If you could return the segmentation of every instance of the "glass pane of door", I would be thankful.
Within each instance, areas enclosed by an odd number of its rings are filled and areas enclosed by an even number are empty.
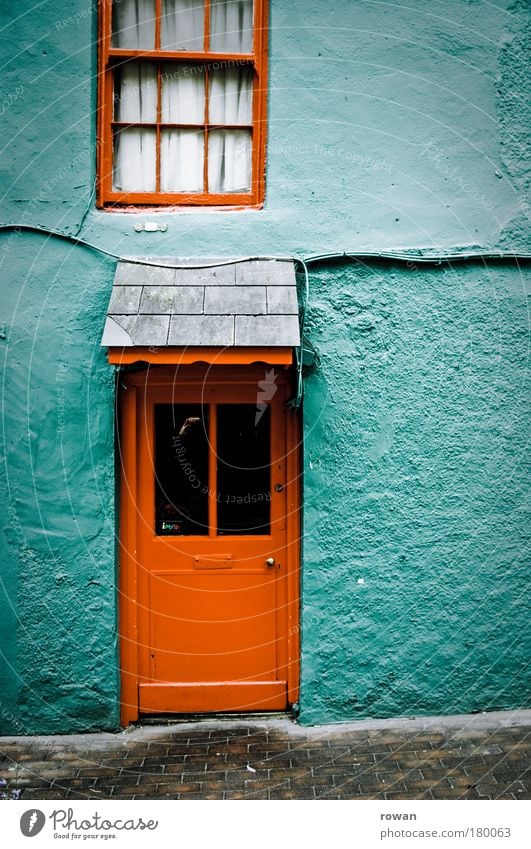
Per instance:
[[[156,404],[154,410],[155,426],[155,532],[159,535],[208,535],[209,451],[209,407],[198,404]]]
[[[271,500],[270,477],[270,443],[271,419],[269,406],[264,410],[252,404],[220,404],[217,408],[217,529],[219,535],[261,535],[270,533],[270,506]]]

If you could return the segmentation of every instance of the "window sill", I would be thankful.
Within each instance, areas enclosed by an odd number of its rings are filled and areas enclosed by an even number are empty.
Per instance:
[[[214,205],[210,206],[170,205],[165,206],[133,204],[120,206],[112,205],[97,205],[97,211],[107,213],[144,214],[155,215],[171,213],[195,213],[193,214],[256,211],[261,211],[264,207],[264,202],[254,204],[250,204],[245,206],[239,205]]]

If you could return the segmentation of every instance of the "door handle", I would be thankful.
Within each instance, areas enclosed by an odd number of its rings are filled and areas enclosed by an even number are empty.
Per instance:
[[[275,558],[271,557],[270,557],[266,559],[265,563],[268,568],[273,568],[275,565]]]

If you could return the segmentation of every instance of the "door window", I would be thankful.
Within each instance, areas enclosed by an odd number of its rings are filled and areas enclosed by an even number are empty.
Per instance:
[[[270,407],[263,410],[252,404],[220,404],[217,408],[217,520],[218,535],[270,534]]]
[[[198,404],[156,404],[154,412],[155,421],[155,518],[157,535],[208,535],[209,496],[209,407]]]
[[[155,531],[156,535],[187,536],[211,536],[270,535],[271,484],[271,421],[270,408],[248,404],[154,404]]]

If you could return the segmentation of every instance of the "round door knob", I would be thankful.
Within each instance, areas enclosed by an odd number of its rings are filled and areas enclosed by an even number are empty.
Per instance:
[[[268,568],[273,568],[275,564],[275,559],[272,557],[270,557],[266,559],[265,563]]]

